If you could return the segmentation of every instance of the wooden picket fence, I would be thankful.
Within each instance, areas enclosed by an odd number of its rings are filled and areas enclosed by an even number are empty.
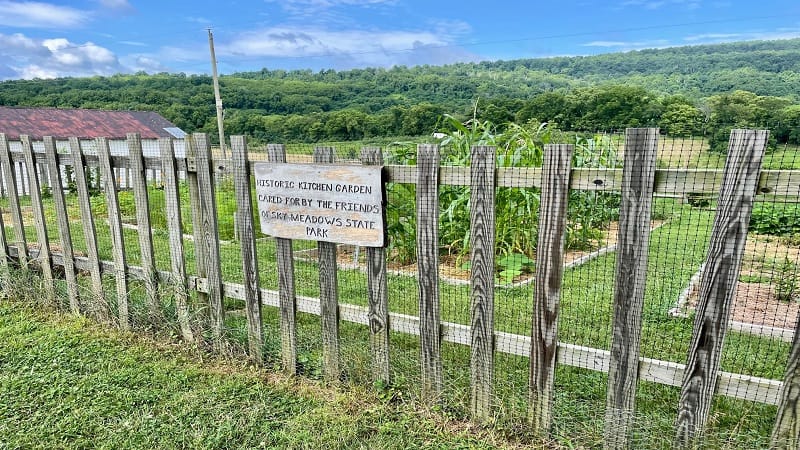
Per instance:
[[[368,325],[374,380],[390,383],[390,331],[419,336],[422,397],[434,404],[443,392],[441,342],[471,346],[471,412],[478,421],[492,416],[494,359],[497,352],[530,357],[529,418],[535,429],[545,432],[552,426],[555,366],[561,364],[609,373],[604,443],[607,448],[629,447],[637,386],[640,379],[682,388],[675,425],[675,445],[689,447],[701,439],[713,397],[719,395],[779,405],[772,443],[777,447],[796,448],[800,438],[800,341],[795,333],[784,382],[720,371],[720,359],[754,197],[764,194],[800,197],[800,172],[760,170],[768,135],[767,131],[733,130],[725,170],[656,169],[658,129],[627,129],[623,169],[571,169],[572,145],[546,145],[543,168],[497,168],[494,147],[474,146],[469,167],[441,166],[438,146],[419,145],[416,166],[384,166],[385,182],[416,184],[419,316],[389,313],[385,248],[367,248],[368,308],[338,302],[336,244],[318,242],[319,298],[296,296],[292,240],[276,238],[278,291],[261,288],[251,190],[254,161],[242,136],[231,137],[232,158],[227,161],[213,160],[207,135],[197,133],[186,140],[186,158],[175,158],[172,139],[160,139],[160,158],[144,157],[139,135],[128,135],[129,156],[111,156],[106,138],[95,140],[97,155],[84,154],[77,138],[69,139],[70,153],[58,153],[54,139],[43,138],[45,153],[34,152],[28,136],[20,136],[21,153],[11,152],[8,138],[0,133],[0,157],[14,235],[0,234],[0,268],[6,277],[12,266],[39,270],[49,298],[54,298],[54,266],[63,271],[70,308],[76,313],[83,311],[77,283],[78,271],[88,272],[93,297],[100,300],[100,317],[110,321],[111,304],[102,287],[102,274],[115,276],[117,322],[122,329],[129,329],[129,280],[142,280],[149,309],[159,309],[159,288],[173,291],[182,338],[190,342],[199,339],[190,323],[190,292],[194,290],[200,303],[206,305],[214,343],[222,345],[225,314],[224,298],[245,300],[249,356],[257,363],[263,360],[262,306],[279,309],[283,370],[294,375],[297,361],[297,312],[321,315],[323,374],[330,383],[340,379],[339,321]],[[640,344],[652,198],[659,194],[681,194],[719,192],[717,215],[713,226],[687,364],[640,357]],[[568,190],[618,191],[622,193],[613,308],[613,334],[610,351],[558,342],[558,324]],[[494,330],[495,187],[540,188],[541,192],[536,278],[531,334],[526,336]],[[439,300],[438,195],[440,185],[468,185],[471,191],[471,325],[441,321]],[[73,166],[87,255],[74,255],[63,189],[52,189],[59,234],[58,252],[51,251],[38,177],[27,177],[39,251],[28,250],[16,181],[19,162],[31,173],[47,173],[51,186],[63,186],[62,167]],[[236,225],[241,247],[243,284],[226,283],[222,277],[215,193],[215,171],[221,165],[233,178],[237,204]],[[160,272],[155,267],[145,170],[160,170],[164,187],[172,269]],[[136,205],[141,266],[127,263],[114,170],[128,169]],[[114,260],[101,262],[85,173],[87,167],[99,168],[107,204]],[[196,276],[186,275],[179,188],[181,177],[188,186],[194,231]],[[266,163],[285,163],[287,153],[282,145],[268,145]],[[384,165],[380,148],[364,148],[362,164]],[[321,147],[314,151],[314,164],[333,164],[333,148]]]

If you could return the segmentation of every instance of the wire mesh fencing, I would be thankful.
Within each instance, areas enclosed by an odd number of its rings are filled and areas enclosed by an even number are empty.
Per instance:
[[[249,146],[243,137],[233,137],[224,155],[199,134],[184,141],[143,141],[132,135],[127,141],[2,139],[4,248],[12,266],[36,268],[44,284],[50,283],[42,266],[53,266],[52,283],[60,306],[125,328],[162,332],[290,373],[341,383],[372,384],[388,398],[433,406],[448,415],[491,423],[520,434],[548,432],[554,443],[665,448],[702,438],[707,446],[768,447],[773,430],[797,323],[800,218],[797,144],[750,131],[732,133],[727,152],[716,152],[707,138],[662,135],[650,128],[617,133],[571,133],[514,129],[493,136],[473,128],[433,144],[399,143],[376,149],[321,146]],[[385,246],[375,247],[261,234],[257,164],[349,167],[381,165]],[[353,190],[342,192],[332,200],[357,205]],[[700,398],[699,407],[685,399]]]

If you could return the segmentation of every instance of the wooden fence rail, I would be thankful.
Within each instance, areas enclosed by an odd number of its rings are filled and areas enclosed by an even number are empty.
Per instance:
[[[415,166],[384,166],[383,182],[416,184],[418,317],[389,312],[385,248],[367,248],[368,285],[364,307],[339,302],[335,243],[318,243],[320,298],[296,296],[292,241],[276,238],[278,290],[263,289],[260,282],[251,189],[255,174],[244,137],[232,138],[232,160],[212,160],[207,136],[198,133],[186,140],[187,158],[175,158],[171,139],[161,139],[159,157],[143,157],[138,135],[128,135],[129,156],[111,156],[106,139],[96,140],[97,156],[82,153],[78,139],[70,139],[70,153],[57,153],[51,139],[47,138],[43,155],[33,151],[28,138],[21,139],[23,153],[11,152],[8,139],[0,133],[0,160],[14,237],[7,237],[0,215],[0,273],[9,265],[38,267],[49,297],[56,267],[63,268],[71,310],[95,314],[103,321],[115,316],[122,328],[130,327],[129,282],[136,279],[144,284],[149,313],[160,311],[159,285],[173,294],[181,335],[187,342],[201,339],[203,327],[210,328],[216,349],[221,349],[225,340],[225,298],[245,301],[249,355],[257,364],[263,361],[264,332],[260,308],[277,307],[280,319],[281,359],[285,371],[293,375],[297,366],[297,311],[321,316],[324,379],[336,383],[341,377],[339,322],[367,325],[374,381],[390,383],[389,331],[419,336],[422,398],[437,403],[444,390],[441,350],[443,341],[470,346],[471,412],[482,421],[492,416],[495,352],[530,357],[530,421],[543,432],[551,426],[555,363],[609,373],[605,441],[607,448],[628,448],[636,387],[640,379],[683,388],[676,425],[676,445],[689,445],[702,433],[710,401],[716,394],[781,406],[772,439],[777,448],[798,443],[800,405],[797,399],[798,338],[794,342],[785,382],[720,371],[719,358],[750,209],[755,198],[800,197],[799,171],[758,171],[767,133],[735,129],[726,170],[655,169],[656,129],[628,129],[624,169],[570,169],[572,146],[546,146],[544,168],[497,168],[493,147],[473,147],[470,167],[441,167],[438,146],[420,145]],[[720,207],[713,231],[696,323],[687,365],[643,357],[638,353],[652,195],[680,196],[720,191]],[[622,192],[622,200],[615,288],[613,337],[610,351],[558,342],[557,328],[568,189]],[[536,276],[531,335],[512,334],[494,330],[495,187],[541,187],[540,218]],[[470,325],[441,321],[439,290],[439,188],[443,185],[470,185],[471,266]],[[24,162],[27,173],[47,176],[51,186],[63,185],[61,166],[72,166],[86,245],[86,256],[77,256],[73,250],[63,191],[53,192],[60,249],[50,250],[38,176],[28,180],[38,247],[29,248],[17,190],[18,162]],[[222,280],[214,175],[219,166],[227,168],[236,191],[236,224],[241,244],[243,284]],[[156,270],[145,171],[152,169],[161,171],[170,243],[170,271]],[[125,252],[115,172],[119,169],[128,169],[137,211],[140,263],[131,265]],[[99,167],[106,195],[113,261],[100,260],[86,174],[89,167]],[[181,171],[188,187],[194,232],[196,276],[186,275],[179,188]],[[92,303],[76,290],[76,273],[89,272]],[[333,148],[316,148],[314,164],[334,163]],[[380,148],[362,151],[362,164],[382,165]],[[285,148],[276,144],[268,147],[268,162],[285,163]],[[114,274],[116,295],[108,297],[102,288],[102,274]],[[88,304],[100,304],[98,311],[87,311]]]

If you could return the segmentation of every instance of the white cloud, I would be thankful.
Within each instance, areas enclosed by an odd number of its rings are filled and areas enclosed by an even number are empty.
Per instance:
[[[121,58],[124,65],[132,71],[137,72],[142,71],[150,73],[164,72],[168,72],[169,68],[164,65],[157,59],[144,55],[128,55],[128,56]]]
[[[627,7],[636,6],[651,10],[659,9],[665,6],[682,7],[686,9],[692,10],[700,8],[702,3],[700,0],[627,0],[621,3],[622,7]]]
[[[619,47],[628,45],[629,43],[622,41],[593,41],[586,43],[582,44],[583,46],[594,47]]]
[[[7,65],[13,73],[9,74],[6,70],[2,78],[51,78],[65,76],[109,75],[130,70],[121,64],[115,54],[109,50],[90,42],[80,44],[74,43],[65,38],[37,39],[30,38],[20,34],[6,35],[0,34],[0,58],[12,61]]]
[[[658,40],[636,41],[603,41],[601,40],[588,42],[580,45],[587,47],[600,47],[622,49],[651,48],[656,48],[670,45],[669,41],[660,39]]]
[[[108,9],[117,9],[119,10],[132,9],[132,7],[128,1],[129,0],[95,0],[101,6]]]
[[[684,37],[683,40],[688,42],[701,41],[724,40],[739,40],[743,37],[741,33],[706,33],[702,34],[694,35]]]
[[[274,27],[272,28],[243,34],[231,41],[217,45],[217,56],[222,57],[274,57],[278,58],[307,57],[317,57],[322,56],[344,58],[369,64],[386,65],[405,58],[398,55],[425,48],[449,46],[449,42],[445,38],[433,33],[422,31],[379,31],[347,30],[335,31],[323,29],[307,29],[300,31],[293,28]]]
[[[740,41],[763,40],[780,40],[800,38],[800,28],[780,28],[773,31],[753,31],[733,33],[707,33],[687,36],[682,39],[693,45]]]
[[[89,20],[91,13],[83,11],[69,7],[47,3],[31,1],[18,1],[0,0],[0,25],[18,28],[72,28],[80,26]]]
[[[55,70],[47,69],[41,67],[37,65],[31,65],[19,68],[15,67],[11,67],[18,72],[19,78],[26,79],[32,79],[36,78],[43,79],[50,79],[57,78],[58,74]]]

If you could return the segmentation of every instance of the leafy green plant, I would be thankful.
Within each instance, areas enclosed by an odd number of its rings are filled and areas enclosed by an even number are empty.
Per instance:
[[[757,203],[754,207],[752,213],[749,226],[749,230],[760,234],[765,234],[779,236],[790,236],[796,234],[800,234],[800,207],[795,205],[768,203]]]
[[[786,257],[781,265],[777,267],[777,271],[774,281],[776,299],[780,301],[787,302],[791,301],[796,298],[800,289],[798,286],[797,265],[795,264]]]
[[[515,253],[503,257],[498,260],[497,263],[500,269],[498,273],[498,280],[506,284],[510,284],[517,277],[528,271],[532,270],[535,262],[523,254]]]

